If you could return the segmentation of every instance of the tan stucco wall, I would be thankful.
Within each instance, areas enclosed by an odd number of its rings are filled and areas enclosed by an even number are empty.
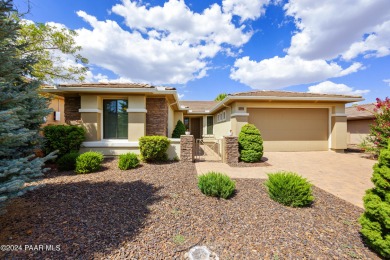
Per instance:
[[[230,129],[232,129],[231,115],[230,110],[232,109],[228,108],[226,108],[214,115],[213,121],[214,119],[213,132],[215,138],[220,139],[224,137],[222,136],[227,136],[229,133]],[[224,111],[226,112],[226,119],[225,121],[217,122],[217,114]],[[207,131],[206,130],[205,128],[205,134]]]
[[[180,120],[183,122],[184,122],[184,117],[183,119],[184,115],[183,117],[183,112],[174,112],[174,125],[175,127],[179,119]]]
[[[101,114],[99,113],[81,113],[82,126],[86,129],[86,141],[96,141],[101,140],[101,126],[100,128],[101,122]]]
[[[177,122],[174,121],[174,113],[173,109],[169,106],[168,107],[168,137],[172,137],[172,133],[175,127]]]
[[[128,141],[138,141],[140,137],[144,136],[145,134],[146,118],[146,114],[144,113],[133,113],[129,112],[128,115]]]
[[[342,150],[347,148],[347,118],[344,116],[332,116],[331,122],[332,128],[331,126],[332,131],[331,140],[331,149],[334,150]]]
[[[43,126],[48,125],[54,125],[65,124],[64,102],[64,98],[59,96],[55,96],[50,102],[48,107],[52,109],[57,112],[60,112],[60,119],[59,121],[54,119],[54,112],[52,112],[46,116],[46,121],[43,125]]]
[[[369,135],[370,131],[370,125],[374,123],[374,119],[362,119],[358,120],[348,120],[347,123],[347,136],[348,144],[352,144],[356,145],[362,143],[363,140]]]
[[[143,95],[130,95],[132,96],[128,96],[128,109],[145,109],[146,107],[146,97]]]

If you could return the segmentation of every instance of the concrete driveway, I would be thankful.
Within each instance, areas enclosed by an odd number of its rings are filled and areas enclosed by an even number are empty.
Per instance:
[[[270,166],[260,167],[231,167],[226,164],[217,162],[199,162],[195,163],[198,174],[202,174],[211,171],[218,171],[226,174],[233,178],[267,178],[267,173],[271,173],[282,170],[295,172],[311,181],[314,185],[355,205],[363,208],[363,203],[362,199],[367,189],[374,187],[370,179],[372,175],[372,168],[376,161],[370,159],[364,158],[362,154],[354,153],[338,153],[330,151],[323,152],[268,152],[263,155],[268,159]]]

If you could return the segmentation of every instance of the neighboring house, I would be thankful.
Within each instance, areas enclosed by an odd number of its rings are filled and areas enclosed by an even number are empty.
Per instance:
[[[370,125],[375,122],[375,117],[372,112],[376,106],[373,104],[363,104],[365,105],[354,106],[346,108],[347,120],[347,141],[348,145],[353,146],[357,146],[369,135],[370,131]],[[364,108],[364,110],[358,110],[358,106]]]
[[[53,112],[46,116],[45,119],[45,123],[41,126],[52,125],[56,125],[65,124],[64,109],[64,97],[53,95],[53,97],[51,101],[50,100],[49,108],[53,109]]]
[[[242,126],[247,123],[255,124],[261,132],[264,142],[264,151],[324,151],[328,150],[341,151],[347,148],[347,118],[345,112],[345,104],[364,100],[357,96],[335,95],[274,91],[260,91],[240,93],[229,95],[222,101],[179,101],[176,90],[168,87],[156,87],[145,84],[94,83],[90,84],[63,84],[53,87],[46,87],[44,91],[65,97],[65,120],[69,123],[73,121],[80,122],[87,130],[87,140],[83,144],[83,150],[98,150],[106,154],[119,154],[124,152],[138,149],[138,139],[145,135],[161,135],[171,137],[172,132],[178,120],[182,120],[190,131],[197,139],[207,136],[212,136],[218,139],[228,134],[231,129],[234,135],[238,135]],[[174,144],[179,141],[172,140]]]

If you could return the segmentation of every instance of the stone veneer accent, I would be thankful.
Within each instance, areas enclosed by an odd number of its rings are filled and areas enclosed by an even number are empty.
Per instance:
[[[239,152],[238,137],[232,136],[226,136],[223,138],[223,142],[224,152],[223,150],[224,155],[223,157],[224,159],[224,163],[231,164],[239,163],[238,162],[239,156]]]
[[[181,135],[180,142],[180,160],[184,162],[194,162],[196,148],[195,147],[195,139],[193,135]]]
[[[79,97],[65,97],[64,112],[65,122],[69,124],[71,120],[72,121],[81,120],[81,114],[79,111],[79,110],[81,107],[81,97],[77,96]]]
[[[167,102],[165,98],[146,98],[146,111],[147,109],[146,118],[146,135],[153,135],[168,136],[167,130],[168,128],[168,106]]]

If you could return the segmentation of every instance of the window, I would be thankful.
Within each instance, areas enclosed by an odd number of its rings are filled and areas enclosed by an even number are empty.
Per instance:
[[[225,110],[217,114],[217,122],[227,121],[226,120],[226,112]]]
[[[128,105],[128,100],[103,100],[103,139],[128,139],[128,115],[127,111]]]
[[[213,134],[213,116],[207,116],[207,134],[209,135]]]
[[[189,123],[190,125],[190,121],[188,117],[187,117],[185,118],[184,119],[184,124],[186,128],[186,130],[189,130],[190,126]]]

